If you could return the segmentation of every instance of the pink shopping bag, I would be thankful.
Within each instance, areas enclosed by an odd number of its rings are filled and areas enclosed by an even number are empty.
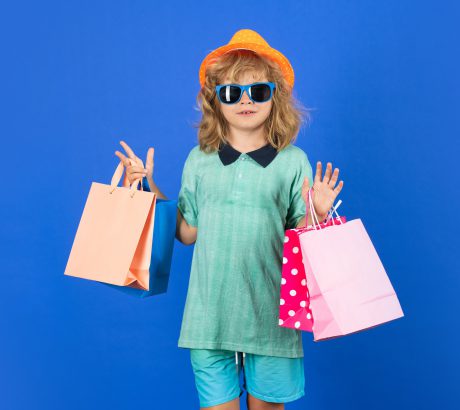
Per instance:
[[[340,219],[339,223],[323,228],[314,224],[314,229],[301,233],[299,237],[310,298],[310,308],[314,321],[312,328],[315,341],[323,340],[362,331],[404,316],[397,296],[371,240],[360,218],[343,223]],[[308,192],[309,205],[307,209],[317,219],[312,200],[310,188]]]
[[[93,182],[90,189],[69,257],[64,274],[70,276],[122,286],[126,286],[138,289],[149,290],[149,268],[151,260],[152,241],[156,200],[156,194],[137,189],[140,179],[126,188],[126,176],[122,187],[117,187],[123,172],[123,165],[121,161],[113,174],[110,185]]]
[[[299,238],[299,235],[310,230],[314,230],[313,225],[308,227],[289,229],[285,231],[283,250],[283,260],[280,291],[279,325],[285,327],[297,329],[312,332],[314,319],[310,307],[310,298]],[[331,218],[321,224],[323,228],[327,227],[339,222]],[[346,223],[346,217],[340,216],[341,221]]]

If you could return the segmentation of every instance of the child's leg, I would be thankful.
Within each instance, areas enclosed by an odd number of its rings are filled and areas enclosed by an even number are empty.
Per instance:
[[[232,400],[222,404],[214,406],[208,407],[200,407],[200,410],[240,410],[240,408],[239,397]]]
[[[277,403],[267,402],[259,399],[247,393],[247,396],[246,401],[248,410],[285,410],[284,403]]]

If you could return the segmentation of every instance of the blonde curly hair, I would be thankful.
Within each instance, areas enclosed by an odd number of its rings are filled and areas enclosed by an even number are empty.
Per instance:
[[[274,62],[252,51],[237,49],[222,55],[212,64],[207,67],[205,82],[196,98],[197,108],[202,114],[201,121],[193,124],[193,128],[198,128],[198,140],[201,150],[207,153],[217,151],[221,143],[227,143],[225,136],[228,131],[228,124],[220,110],[220,103],[217,98],[215,86],[222,83],[227,76],[231,82],[237,82],[243,73],[249,71],[255,73],[256,78],[260,79],[264,77],[277,85],[273,95],[273,103],[271,111],[265,123],[266,139],[271,145],[279,151],[295,140],[303,122],[308,123],[310,119],[310,109],[305,108],[292,94],[292,89],[286,81],[278,65]]]

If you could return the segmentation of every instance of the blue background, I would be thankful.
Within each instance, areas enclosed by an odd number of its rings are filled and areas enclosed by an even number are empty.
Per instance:
[[[455,409],[459,383],[459,298],[457,161],[459,125],[458,7],[443,1],[359,1],[170,2],[126,1],[11,2],[3,5],[0,15],[1,66],[1,128],[3,177],[1,246],[2,282],[0,289],[0,405],[2,409],[160,409],[199,408],[188,351],[177,347],[193,249],[176,241],[168,294],[139,300],[96,283],[63,275],[91,182],[109,183],[118,161],[119,140],[124,139],[144,161],[148,146],[155,147],[155,180],[168,198],[177,198],[184,159],[198,140],[193,126],[201,114],[193,108],[199,88],[198,67],[208,52],[228,42],[237,29],[252,28],[290,59],[296,74],[295,93],[304,105],[313,109],[313,123],[301,130],[296,144],[306,151],[312,163],[332,161],[344,181],[339,212],[349,219],[361,218],[382,260],[401,303],[405,317],[370,330],[334,340],[313,343],[311,333],[304,333],[306,397],[287,405],[292,409]]]

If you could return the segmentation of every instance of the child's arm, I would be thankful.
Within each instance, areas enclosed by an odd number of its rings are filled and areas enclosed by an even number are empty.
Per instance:
[[[143,177],[142,183],[142,187],[144,191],[152,192],[156,193],[158,198],[164,199],[167,200],[166,196],[163,194],[155,183],[152,178],[148,177]]]
[[[177,213],[176,236],[177,239],[182,243],[186,245],[190,245],[195,243],[197,238],[197,227],[188,224],[184,218],[183,218],[182,214],[178,208]]]

